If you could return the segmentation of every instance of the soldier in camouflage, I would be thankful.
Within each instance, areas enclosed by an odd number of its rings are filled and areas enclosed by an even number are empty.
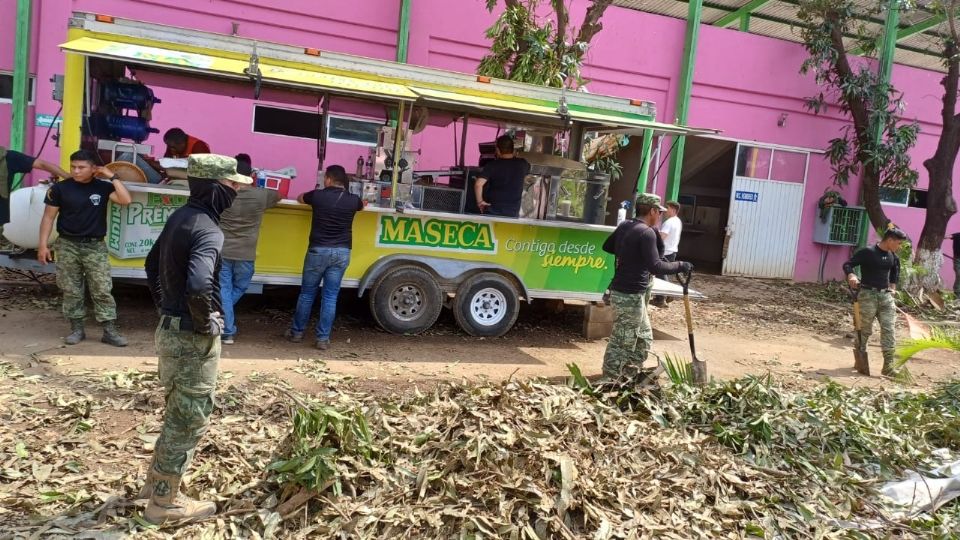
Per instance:
[[[883,356],[882,375],[895,376],[896,322],[896,306],[894,296],[899,279],[900,263],[897,253],[907,236],[903,231],[891,225],[884,233],[881,241],[873,246],[859,250],[843,265],[850,287],[860,290],[858,295],[862,322],[862,340],[859,346],[866,356],[866,346],[873,330],[873,321],[878,319],[881,335],[881,349]],[[862,279],[855,274],[856,267],[860,269]]]
[[[647,309],[653,275],[668,275],[691,272],[693,266],[688,262],[668,262],[662,259],[658,246],[659,235],[654,226],[659,220],[663,208],[657,195],[644,193],[638,196],[636,203],[636,219],[626,221],[620,224],[603,245],[603,250],[616,256],[615,274],[610,286],[610,298],[615,311],[614,327],[605,352],[603,363],[603,376],[608,379],[634,376],[640,371],[652,345],[653,337]]]
[[[146,482],[138,498],[150,498],[143,516],[153,524],[182,523],[207,517],[216,513],[215,503],[192,500],[180,491],[182,479],[192,460],[197,444],[207,430],[213,407],[224,322],[221,316],[219,277],[223,236],[218,224],[222,212],[230,207],[241,187],[252,183],[252,178],[237,173],[235,158],[211,154],[193,154],[188,159],[188,178],[190,197],[186,205],[171,215],[146,260],[147,279],[161,318],[156,331],[159,378],[166,392],[166,405],[161,433],[157,441]]]
[[[45,198],[46,208],[41,222],[38,253],[38,261],[45,264],[52,260],[48,244],[55,220],[59,238],[56,245],[57,259],[57,282],[63,294],[63,313],[71,324],[71,332],[65,339],[65,344],[74,345],[85,339],[84,321],[86,316],[85,293],[89,290],[96,320],[103,325],[102,342],[119,347],[127,346],[127,341],[116,327],[117,314],[115,301],[111,293],[112,281],[108,256],[104,238],[106,234],[106,215],[108,202],[126,206],[132,199],[126,188],[108,168],[95,166],[95,156],[85,151],[78,151],[71,155],[71,178],[55,184],[48,190]]]

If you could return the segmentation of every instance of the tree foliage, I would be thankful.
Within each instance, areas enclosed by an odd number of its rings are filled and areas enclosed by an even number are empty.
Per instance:
[[[851,63],[844,40],[851,36],[868,51],[875,51],[876,36],[867,35],[856,17],[856,4],[850,0],[801,0],[798,15],[805,25],[802,31],[804,45],[810,56],[801,66],[801,74],[813,73],[817,82],[823,89],[818,95],[808,99],[807,107],[815,113],[824,112],[828,101],[836,101],[841,112],[851,118],[852,124],[843,129],[840,136],[830,141],[827,154],[834,171],[834,183],[844,185],[857,176],[862,179],[864,203],[874,228],[883,228],[889,223],[880,203],[880,187],[911,187],[919,176],[912,166],[909,151],[916,142],[920,126],[915,122],[902,122],[899,116],[903,110],[902,94],[882,80],[876,68],[865,62]]]
[[[570,25],[570,14],[564,0],[548,0],[552,10],[552,17],[541,17],[538,12],[543,0],[504,0],[505,10],[491,27],[487,29],[486,35],[492,42],[490,53],[482,59],[478,68],[478,74],[498,78],[552,87],[579,86],[583,84],[580,70],[591,40],[603,29],[600,21],[607,8],[612,4],[612,0],[593,0],[586,13],[584,22],[578,31]],[[491,12],[499,5],[499,0],[487,0],[486,7]]]

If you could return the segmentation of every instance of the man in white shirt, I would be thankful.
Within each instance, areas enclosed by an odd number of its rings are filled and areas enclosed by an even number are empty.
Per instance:
[[[666,218],[663,222],[659,231],[664,243],[664,259],[669,262],[675,262],[679,248],[683,225],[682,221],[678,216],[680,209],[679,203],[675,201],[670,201],[666,203],[667,210],[666,213]],[[662,296],[658,296],[653,299],[652,304],[658,307],[666,307],[666,299]],[[658,278],[665,279],[665,276],[657,276]]]

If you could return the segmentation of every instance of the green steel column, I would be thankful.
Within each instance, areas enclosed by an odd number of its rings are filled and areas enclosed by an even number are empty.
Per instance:
[[[678,91],[676,110],[676,122],[682,125],[687,123],[693,78],[696,61],[696,51],[702,12],[703,0],[690,0],[689,5],[680,84]],[[679,192],[685,143],[685,137],[679,136],[670,158],[671,162],[667,184],[666,200],[674,200],[678,198]]]
[[[412,0],[401,0],[397,41],[397,46],[396,61],[402,63],[406,63],[408,54],[410,25],[410,16]]]
[[[31,0],[18,0],[17,7],[14,70],[12,98],[12,120],[10,134],[9,149],[24,152],[26,144],[27,114],[29,98],[29,72],[31,19],[32,9]],[[10,179],[11,190],[19,188],[23,177],[19,174]]]
[[[898,36],[900,0],[889,0],[888,5],[880,57],[878,74],[881,83],[890,84],[893,64]],[[864,218],[858,245],[862,247],[866,245],[871,227],[870,218]],[[883,125],[878,125],[874,136],[876,141],[880,141],[883,135]]]
[[[25,148],[26,126],[26,117],[29,95],[29,71],[31,16],[32,9],[31,0],[18,0],[17,7],[14,70],[12,101],[13,112],[10,139],[10,149],[22,152]]]
[[[652,129],[644,129],[641,152],[641,161],[636,186],[636,193],[646,193],[649,174],[650,161],[652,153],[653,133]]]
[[[750,13],[746,13],[741,16],[739,27],[740,32],[749,32],[750,20],[751,18]]]

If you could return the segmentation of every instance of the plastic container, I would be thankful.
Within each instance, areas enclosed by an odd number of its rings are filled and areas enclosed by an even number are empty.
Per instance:
[[[39,248],[39,231],[41,222],[46,206],[44,201],[49,185],[40,185],[19,189],[12,192],[10,198],[10,222],[3,226],[3,236],[8,240],[21,248],[34,249]],[[58,236],[55,225],[50,237],[50,243],[56,240]]]

